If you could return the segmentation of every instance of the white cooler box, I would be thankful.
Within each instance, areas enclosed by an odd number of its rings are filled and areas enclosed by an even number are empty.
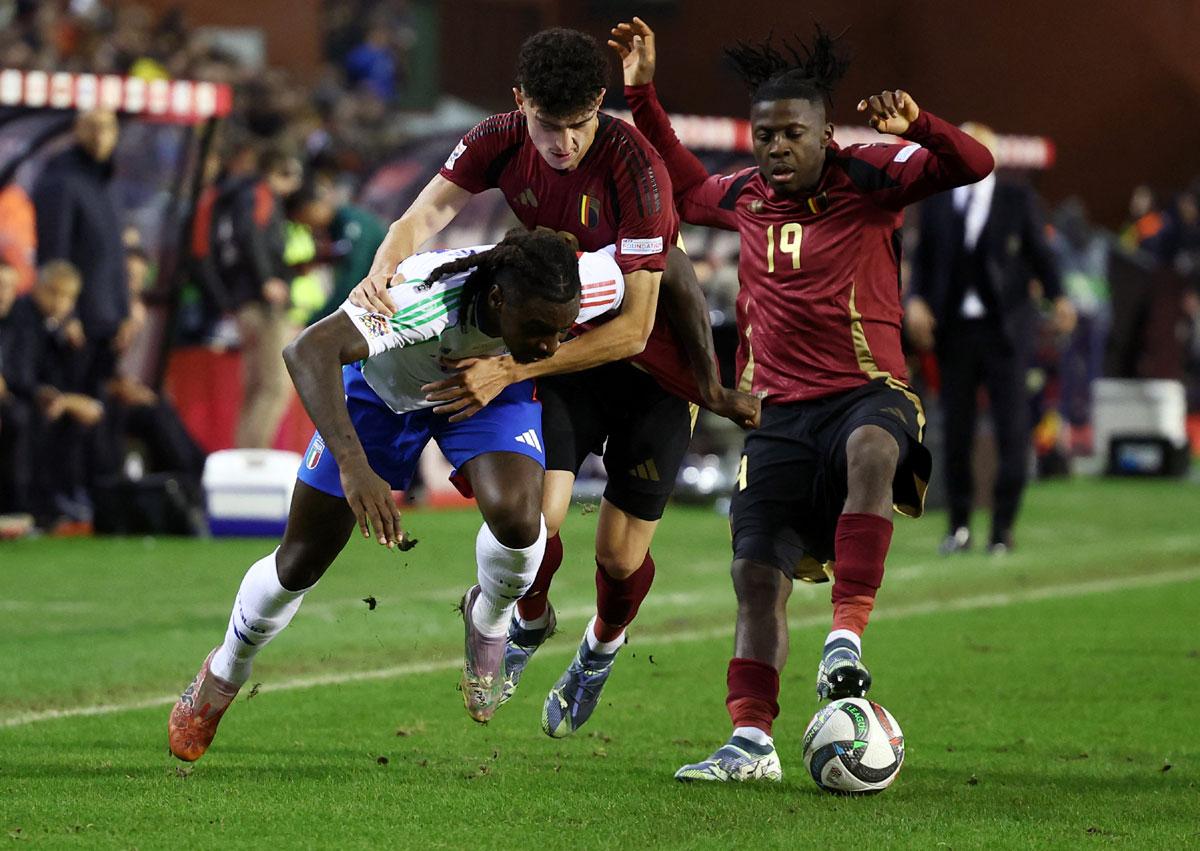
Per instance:
[[[1186,425],[1186,397],[1184,385],[1180,381],[1157,379],[1099,379],[1093,383],[1094,443],[1098,456],[1108,457],[1109,473],[1132,475],[1163,475],[1178,474],[1186,466],[1189,446]]]
[[[296,452],[278,450],[234,449],[215,452],[208,456],[203,473],[203,485],[206,495],[210,531],[215,536],[280,536],[284,530],[293,490],[302,456]]]

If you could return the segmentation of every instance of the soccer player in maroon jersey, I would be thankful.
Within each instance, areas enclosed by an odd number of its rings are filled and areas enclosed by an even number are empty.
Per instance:
[[[902,350],[898,268],[903,207],[931,194],[982,179],[994,166],[987,149],[958,129],[925,111],[905,91],[884,91],[857,104],[877,131],[903,137],[907,144],[836,145],[828,116],[829,96],[848,64],[820,27],[812,46],[741,45],[728,53],[751,89],[751,127],[756,165],[735,174],[711,176],[677,139],[651,85],[655,64],[654,33],[639,19],[615,27],[611,44],[623,58],[627,97],[636,122],[666,161],[683,220],[740,232],[739,325],[745,340],[742,365],[763,403],[762,426],[747,436],[731,510],[734,556],[732,573],[738,604],[734,657],[728,667],[728,706],[734,729],[730,740],[707,759],[677,771],[678,780],[779,780],[783,775],[770,733],[778,710],[779,676],[788,654],[786,606],[794,578],[826,581],[822,565],[833,562],[833,622],[818,669],[817,694],[822,700],[864,695],[872,679],[861,661],[861,638],[882,579],[894,509],[918,517],[932,461],[921,443],[924,419],[920,401],[907,385]]]
[[[599,513],[596,546],[597,615],[588,626],[575,658],[544,701],[543,731],[558,738],[576,731],[592,713],[629,625],[649,589],[656,568],[648,550],[691,436],[690,400],[748,426],[757,419],[758,400],[719,386],[705,304],[685,256],[672,249],[679,229],[670,180],[660,157],[635,128],[600,111],[608,63],[603,49],[593,38],[572,30],[551,29],[524,42],[518,60],[515,111],[487,118],[465,135],[439,172],[391,229],[376,258],[372,275],[355,290],[355,304],[392,314],[384,293],[397,264],[448,224],[474,194],[498,187],[524,226],[556,229],[586,251],[615,244],[615,257],[626,281],[621,313],[583,333],[537,364],[520,364],[509,357],[463,362],[457,375],[426,388],[453,421],[473,414],[510,384],[535,377],[542,406],[547,471],[542,505],[549,537],[541,568],[509,627],[504,660],[474,660],[474,670],[494,671],[504,683],[500,703],[512,695],[529,657],[553,630],[556,620],[545,593],[563,555],[558,530],[568,509],[575,475],[588,453],[602,453],[609,479]],[[660,280],[666,309],[658,312]]]

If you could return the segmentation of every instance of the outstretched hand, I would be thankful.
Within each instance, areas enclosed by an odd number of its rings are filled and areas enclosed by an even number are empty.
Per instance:
[[[622,61],[624,84],[630,86],[644,85],[653,81],[656,63],[655,33],[640,17],[634,17],[631,23],[622,22],[610,30],[612,36],[606,43],[618,53]]]
[[[858,103],[857,110],[867,114],[868,122],[878,132],[884,134],[903,135],[920,114],[919,107],[909,94],[902,90],[889,90],[865,98]]]

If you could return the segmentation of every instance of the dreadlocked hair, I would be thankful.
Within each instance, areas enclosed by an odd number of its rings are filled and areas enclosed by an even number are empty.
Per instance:
[[[827,107],[832,106],[832,92],[849,68],[850,58],[838,43],[841,36],[833,36],[816,23],[815,36],[810,46],[795,37],[784,40],[779,48],[775,46],[773,34],[761,42],[738,42],[736,46],[725,50],[725,54],[750,89],[752,102],[787,99],[821,100]]]
[[[466,256],[440,266],[429,275],[427,282],[431,284],[439,279],[472,270],[463,285],[459,324],[466,325],[479,296],[493,284],[499,284],[506,299],[517,301],[530,298],[536,298],[558,304],[569,303],[580,296],[581,286],[576,253],[558,234],[548,231],[529,231],[518,228],[508,231],[502,241],[486,251]]]

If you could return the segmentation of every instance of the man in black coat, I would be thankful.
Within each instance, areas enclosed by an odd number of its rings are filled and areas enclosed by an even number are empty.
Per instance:
[[[945,426],[945,475],[949,504],[949,532],[940,549],[947,554],[970,547],[969,521],[972,505],[971,447],[975,429],[978,386],[987,387],[999,458],[994,494],[990,552],[1003,553],[1013,546],[1012,532],[1026,479],[1030,430],[1025,380],[1039,309],[1031,297],[1031,280],[1039,280],[1044,297],[1053,302],[1055,325],[1066,334],[1074,324],[1074,309],[1062,293],[1060,275],[1046,240],[1044,221],[1035,193],[1027,185],[997,181],[994,174],[977,183],[934,196],[921,205],[920,238],[913,263],[911,296],[906,307],[906,325],[913,344],[935,350],[941,377],[941,396]],[[995,153],[995,135],[985,126],[973,124],[963,128]]]
[[[85,356],[83,330],[74,313],[81,288],[81,275],[66,261],[53,261],[44,265],[32,292],[16,300],[4,323],[4,375],[10,392],[25,403],[31,414],[30,454],[32,484],[28,508],[45,528],[55,528],[64,521],[86,523],[91,521],[91,504],[85,488],[88,464],[87,452],[95,428],[104,416],[103,403],[89,392],[84,377],[90,364]]]
[[[39,267],[53,260],[66,260],[79,270],[84,280],[76,309],[87,341],[87,357],[93,385],[109,378],[114,370],[123,325],[129,317],[130,304],[126,280],[120,215],[108,191],[113,169],[111,160],[120,133],[115,114],[107,109],[81,113],[74,124],[74,145],[47,162],[34,187],[32,197],[35,206]]]

